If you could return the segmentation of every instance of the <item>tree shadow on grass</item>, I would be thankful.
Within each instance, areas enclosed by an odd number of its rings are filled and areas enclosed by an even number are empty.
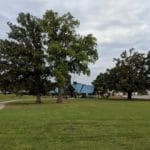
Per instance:
[[[6,105],[11,106],[30,106],[28,105],[32,106],[31,105],[37,106],[49,104],[56,104],[56,100],[43,100],[40,104],[35,102],[35,100],[30,100],[32,101],[26,100],[28,101],[24,100],[23,101],[19,101],[6,104]]]

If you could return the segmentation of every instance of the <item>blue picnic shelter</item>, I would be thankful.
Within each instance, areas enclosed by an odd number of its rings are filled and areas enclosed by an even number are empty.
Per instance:
[[[73,87],[75,92],[79,94],[84,94],[89,95],[93,94],[94,90],[94,86],[92,85],[88,85],[80,83],[74,82],[73,81],[72,87]]]

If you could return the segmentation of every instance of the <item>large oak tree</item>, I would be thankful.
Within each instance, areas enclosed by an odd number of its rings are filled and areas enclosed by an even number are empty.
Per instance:
[[[62,102],[62,95],[64,88],[68,81],[68,77],[69,79],[72,73],[80,74],[81,73],[85,74],[89,74],[90,72],[88,65],[90,63],[94,63],[98,58],[98,56],[96,46],[97,46],[96,42],[96,38],[91,35],[93,34],[87,34],[89,35],[82,36],[78,34],[76,30],[79,25],[79,21],[74,18],[70,13],[67,13],[61,16],[59,16],[57,12],[49,11],[48,11],[44,14],[42,24],[44,29],[47,34],[48,55],[49,63],[50,61],[53,65],[54,70],[53,71],[54,76],[57,83],[57,86],[59,90],[59,95],[57,103],[58,102]]]
[[[40,100],[41,95],[46,94],[49,88],[50,82],[49,77],[50,79],[50,69],[46,64],[46,59],[44,43],[44,38],[42,28],[39,19],[35,17],[28,13],[27,14],[23,13],[20,13],[17,19],[17,25],[8,22],[9,28],[10,26],[10,31],[8,34],[8,39],[4,40],[1,40],[0,47],[0,76],[1,80],[0,82],[2,91],[8,91],[16,93],[25,92],[29,94],[35,95],[37,97],[36,101],[37,103],[41,103],[41,98]]]

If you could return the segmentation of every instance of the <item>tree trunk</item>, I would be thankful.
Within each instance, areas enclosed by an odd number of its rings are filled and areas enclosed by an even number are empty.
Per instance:
[[[128,91],[128,100],[131,100],[132,98],[132,92],[130,91]]]
[[[39,104],[41,103],[41,95],[39,93],[36,97],[36,103]]]
[[[62,92],[62,88],[59,88],[58,90],[58,94],[57,103],[62,103],[63,101]]]
[[[57,99],[57,103],[62,103],[63,100],[62,95],[59,95]]]

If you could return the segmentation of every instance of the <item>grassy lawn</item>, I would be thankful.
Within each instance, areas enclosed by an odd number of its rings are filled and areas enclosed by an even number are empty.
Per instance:
[[[12,100],[21,100],[19,99],[24,100],[28,99],[27,100],[35,98],[32,96],[24,95],[22,96],[13,94],[9,94],[5,95],[6,94],[0,94],[0,102]]]
[[[150,101],[122,101],[100,100],[67,100],[62,104],[57,104],[53,101],[51,101],[46,98],[45,102],[41,105],[35,104],[31,101],[17,102],[7,105],[4,110],[0,110],[0,150],[150,150]]]
[[[2,102],[14,100],[22,100],[20,101],[26,100],[30,100],[28,101],[33,100],[31,101],[35,100],[35,96],[25,95],[20,95],[10,94],[4,95],[6,94],[0,94],[0,102]],[[48,96],[43,96],[45,97],[41,97],[45,99],[43,100],[50,99],[50,97]]]

